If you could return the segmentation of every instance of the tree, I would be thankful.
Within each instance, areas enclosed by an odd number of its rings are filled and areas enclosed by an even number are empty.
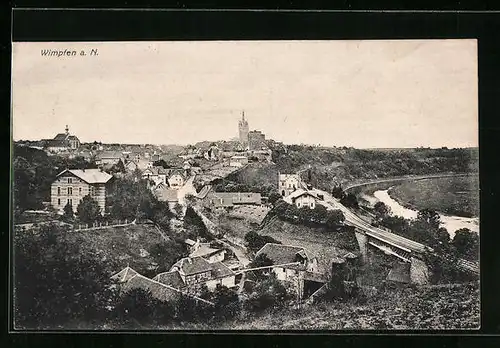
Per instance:
[[[249,249],[255,252],[262,248],[265,244],[269,243],[273,243],[280,244],[282,243],[273,238],[269,236],[264,236],[257,233],[253,231],[249,231],[245,236],[245,240]]]
[[[381,220],[390,214],[390,208],[384,203],[380,201],[374,205],[374,211],[376,216],[379,221]]]
[[[274,263],[274,261],[270,259],[267,255],[268,254],[262,253],[264,254],[259,254],[251,263],[249,266],[251,268],[257,268],[261,267],[272,266]],[[264,277],[264,273],[269,273],[269,269],[265,269],[261,270],[257,270],[253,271],[253,273],[258,280],[262,280]]]
[[[64,207],[64,211],[63,218],[64,221],[70,221],[73,219],[74,215],[73,209],[72,205],[68,202]]]
[[[182,217],[183,211],[183,207],[178,202],[174,207],[175,214],[179,217]]]
[[[345,222],[345,217],[341,210],[331,210],[331,211],[327,211],[326,215],[326,219],[325,223],[328,227],[332,228],[333,227],[337,227]]]
[[[345,197],[341,198],[340,202],[347,207],[352,208],[358,208],[359,206],[358,201],[356,195],[352,194],[353,193],[348,193]]]
[[[217,284],[214,295],[215,311],[215,318],[219,320],[227,320],[233,318],[239,314],[241,309],[239,300],[238,295],[236,291],[228,288],[228,287]]]
[[[188,206],[185,213],[184,218],[184,226],[186,230],[190,234],[196,237],[202,237],[211,240],[215,239],[209,232],[203,220],[196,212],[191,206]]]
[[[437,230],[439,227],[440,223],[441,223],[439,214],[435,211],[428,209],[423,209],[418,212],[417,219],[425,222]]]
[[[341,186],[335,186],[332,190],[332,196],[335,198],[339,199],[343,199],[345,196],[345,195],[344,191],[343,191]]]
[[[33,329],[50,328],[54,329],[62,327],[69,329],[71,324],[75,322],[86,324],[93,322],[103,323],[108,320],[112,306],[116,301],[118,294],[103,263],[99,260],[92,249],[85,249],[80,237],[66,233],[66,229],[55,225],[42,226],[38,233],[32,230],[14,234],[14,268],[15,272],[14,287],[14,311],[15,327]]]
[[[140,327],[155,324],[166,324],[172,321],[175,317],[175,307],[171,304],[167,302],[161,301],[153,297],[150,291],[137,288],[129,291],[121,296],[115,308],[114,312],[121,325],[130,325],[135,326],[140,325]]]
[[[268,202],[272,204],[274,204],[281,199],[282,196],[277,192],[271,192],[271,193],[268,198]]]
[[[153,162],[153,166],[160,166],[166,169],[171,168],[171,167],[165,160],[161,159],[160,160]]]
[[[158,267],[155,271],[155,273],[159,273],[163,272],[168,271],[175,262],[183,257],[187,256],[187,251],[184,244],[173,240],[164,241],[154,244],[150,247],[148,251],[154,262],[158,264]]]
[[[100,208],[97,202],[90,195],[86,195],[81,201],[77,208],[77,215],[81,221],[89,224],[94,222],[98,220],[102,217]]]
[[[286,303],[291,297],[287,292],[286,288],[277,280],[275,276],[272,276],[267,279],[257,284],[247,301],[245,302],[245,306],[248,310],[259,312],[268,309],[276,309],[284,307]]]
[[[473,232],[466,228],[463,228],[456,231],[452,243],[456,250],[458,254],[468,259],[474,260],[478,260],[479,250],[479,238],[478,234]]]
[[[126,172],[124,163],[123,163],[122,159],[118,159],[120,160],[112,166],[111,171],[113,173],[124,173]]]

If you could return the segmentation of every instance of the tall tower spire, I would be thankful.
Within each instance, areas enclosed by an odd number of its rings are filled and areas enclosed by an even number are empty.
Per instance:
[[[239,137],[240,143],[244,146],[242,147],[246,147],[248,143],[248,138],[249,128],[248,123],[245,119],[244,110],[242,110],[242,119],[238,122],[239,130]]]

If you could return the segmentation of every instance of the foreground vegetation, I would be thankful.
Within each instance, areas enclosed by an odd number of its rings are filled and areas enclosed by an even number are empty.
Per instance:
[[[365,301],[353,300],[345,302],[321,303],[298,309],[288,308],[279,312],[266,313],[258,317],[250,316],[226,323],[220,329],[228,329],[253,330],[273,328],[283,330],[329,330],[352,329],[425,329],[429,330],[440,329],[479,329],[480,312],[479,293],[479,285],[476,281],[466,284],[420,287],[385,288],[380,290],[370,298]]]

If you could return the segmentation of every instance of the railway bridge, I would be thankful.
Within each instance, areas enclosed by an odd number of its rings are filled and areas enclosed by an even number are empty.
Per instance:
[[[324,200],[320,203],[328,209],[339,209],[344,215],[346,224],[355,227],[356,231],[356,236],[363,252],[366,247],[371,246],[411,264],[419,269],[423,269],[424,265],[421,257],[425,251],[433,252],[432,248],[420,243],[393,233],[387,229],[372,226],[369,222],[359,216],[343,205],[326,191],[316,190],[323,195]],[[462,270],[477,275],[479,274],[479,263],[462,259],[458,261],[458,267]]]

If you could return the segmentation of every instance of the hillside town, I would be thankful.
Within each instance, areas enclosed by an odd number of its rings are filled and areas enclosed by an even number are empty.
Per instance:
[[[436,271],[429,258],[441,257],[445,251],[428,240],[416,240],[389,227],[390,211],[379,203],[371,206],[362,197],[342,188],[341,178],[333,178],[328,190],[312,177],[316,174],[312,161],[293,170],[277,167],[278,156],[288,156],[293,147],[268,139],[262,131],[249,129],[249,121],[242,111],[235,140],[203,141],[189,146],[83,143],[68,127],[52,139],[15,142],[18,153],[34,151],[39,155],[62,160],[61,170],[47,183],[49,196],[40,201],[38,209],[21,207],[18,199],[14,221],[16,234],[51,233],[50,228],[61,230],[75,238],[93,239],[89,246],[104,261],[114,260],[107,267],[109,281],[120,296],[135,296],[127,306],[137,307],[146,306],[145,300],[169,305],[183,303],[172,315],[182,317],[186,313],[185,301],[190,301],[198,314],[212,308],[224,317],[234,312],[236,302],[251,311],[264,310],[268,307],[305,309],[325,301],[359,301],[359,295],[366,301],[369,293],[396,289],[407,291],[407,286],[430,286]],[[461,255],[454,268],[467,282],[477,277],[479,270],[477,259]],[[15,157],[14,166],[20,172],[29,167],[24,157]],[[255,171],[268,179],[266,186],[258,175],[249,181],[245,178]],[[425,210],[429,227],[438,216]],[[145,240],[152,238],[162,240],[148,249]],[[127,307],[125,316],[130,320],[133,310]],[[264,172],[273,167],[272,174]]]

